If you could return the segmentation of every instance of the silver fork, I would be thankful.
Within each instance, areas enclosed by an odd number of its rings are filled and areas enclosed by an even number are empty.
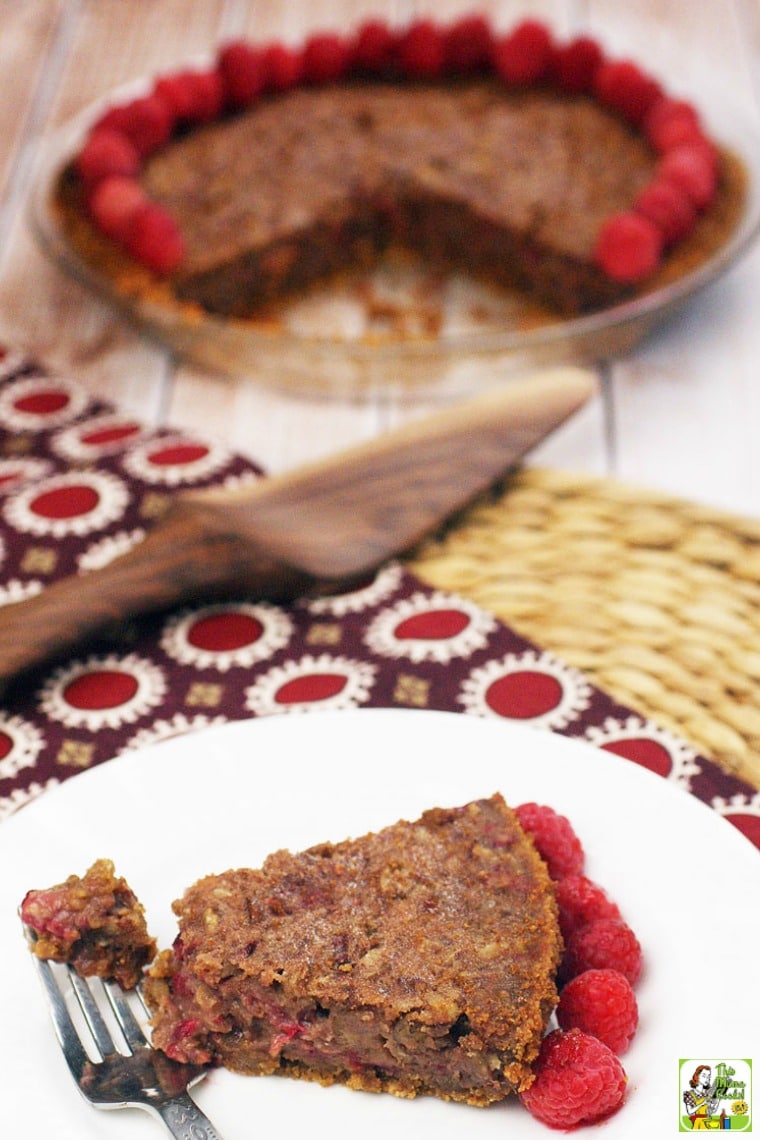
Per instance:
[[[150,1044],[123,990],[115,982],[83,979],[69,966],[54,966],[33,954],[33,959],[47,997],[56,1034],[70,1071],[83,1098],[99,1109],[139,1108],[162,1120],[174,1140],[223,1140],[186,1091],[206,1076],[205,1068],[173,1062]],[[122,1040],[117,1042],[105,1019],[96,995],[101,989],[120,1032]],[[87,1031],[84,1035],[74,1022],[79,1009]],[[148,1013],[138,988],[134,995],[146,1017]],[[24,924],[24,932],[29,942],[34,943],[35,933]]]

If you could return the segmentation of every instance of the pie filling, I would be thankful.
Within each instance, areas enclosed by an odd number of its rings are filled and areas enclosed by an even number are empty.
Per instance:
[[[388,1088],[400,1095],[433,1092],[445,1098],[483,1104],[498,1100],[530,1083],[531,1073],[524,1059],[489,1047],[472,1028],[464,1012],[452,1023],[426,1021],[424,1011],[412,1011],[392,1023],[371,1007],[326,1009],[314,1000],[284,1000],[283,994],[246,980],[243,988],[236,980],[229,987],[236,995],[228,1000],[224,982],[215,994],[201,984],[193,986],[180,970],[165,987],[150,981],[146,987],[151,1001],[158,1004],[158,1023],[153,1042],[176,1060],[201,1064],[217,1063],[240,1073],[306,1076],[326,1083],[339,1082],[374,1089]],[[546,1019],[551,1011],[551,1003],[547,1002]]]

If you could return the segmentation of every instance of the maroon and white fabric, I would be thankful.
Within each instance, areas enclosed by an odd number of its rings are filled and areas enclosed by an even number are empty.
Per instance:
[[[124,627],[120,637],[54,668],[44,668],[7,687],[0,699],[0,820],[52,786],[125,751],[181,733],[242,718],[298,714],[324,708],[393,707],[446,710],[472,716],[504,718],[584,740],[648,768],[706,802],[760,847],[760,794],[670,734],[597,690],[582,674],[518,635],[471,601],[427,586],[399,564],[388,564],[374,578],[349,593],[280,607],[252,598],[183,608],[163,619],[145,619]],[[177,430],[147,430],[133,418],[87,395],[72,377],[51,373],[27,355],[0,348],[0,612],[65,575],[88,572],[140,541],[165,497],[187,487],[234,486],[263,477],[259,468],[220,445]]]

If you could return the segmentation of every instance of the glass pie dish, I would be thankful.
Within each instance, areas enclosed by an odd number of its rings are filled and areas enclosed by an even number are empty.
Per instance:
[[[129,296],[116,288],[113,280],[85,259],[55,200],[61,171],[81,144],[89,126],[106,106],[148,90],[148,82],[121,89],[87,110],[52,138],[45,167],[31,201],[31,224],[43,248],[60,266],[174,351],[202,365],[294,395],[362,400],[386,393],[402,400],[461,397],[521,370],[557,363],[593,363],[622,356],[736,263],[760,232],[760,133],[751,116],[728,106],[724,91],[700,101],[711,110],[705,117],[712,134],[737,162],[747,186],[739,217],[723,243],[670,280],[666,274],[647,292],[603,310],[568,319],[543,311],[520,294],[490,287],[459,273],[441,275],[405,256],[390,256],[373,269],[344,275],[248,319],[224,318],[182,305],[157,290]]]

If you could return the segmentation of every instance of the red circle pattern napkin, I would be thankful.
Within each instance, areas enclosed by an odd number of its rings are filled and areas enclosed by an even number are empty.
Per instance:
[[[362,587],[340,595],[278,607],[249,596],[221,604],[201,604],[125,626],[119,637],[53,667],[42,668],[7,686],[0,698],[0,820],[52,786],[126,751],[181,733],[242,718],[301,713],[325,708],[392,707],[432,709],[511,720],[584,740],[654,771],[712,807],[760,848],[760,794],[655,724],[609,698],[583,676],[466,599],[429,587],[398,563],[390,563]],[[188,488],[232,487],[264,476],[255,465],[218,444],[171,428],[154,430],[89,395],[73,378],[51,371],[26,354],[0,347],[0,612],[64,576],[92,570],[141,540],[166,497]]]

